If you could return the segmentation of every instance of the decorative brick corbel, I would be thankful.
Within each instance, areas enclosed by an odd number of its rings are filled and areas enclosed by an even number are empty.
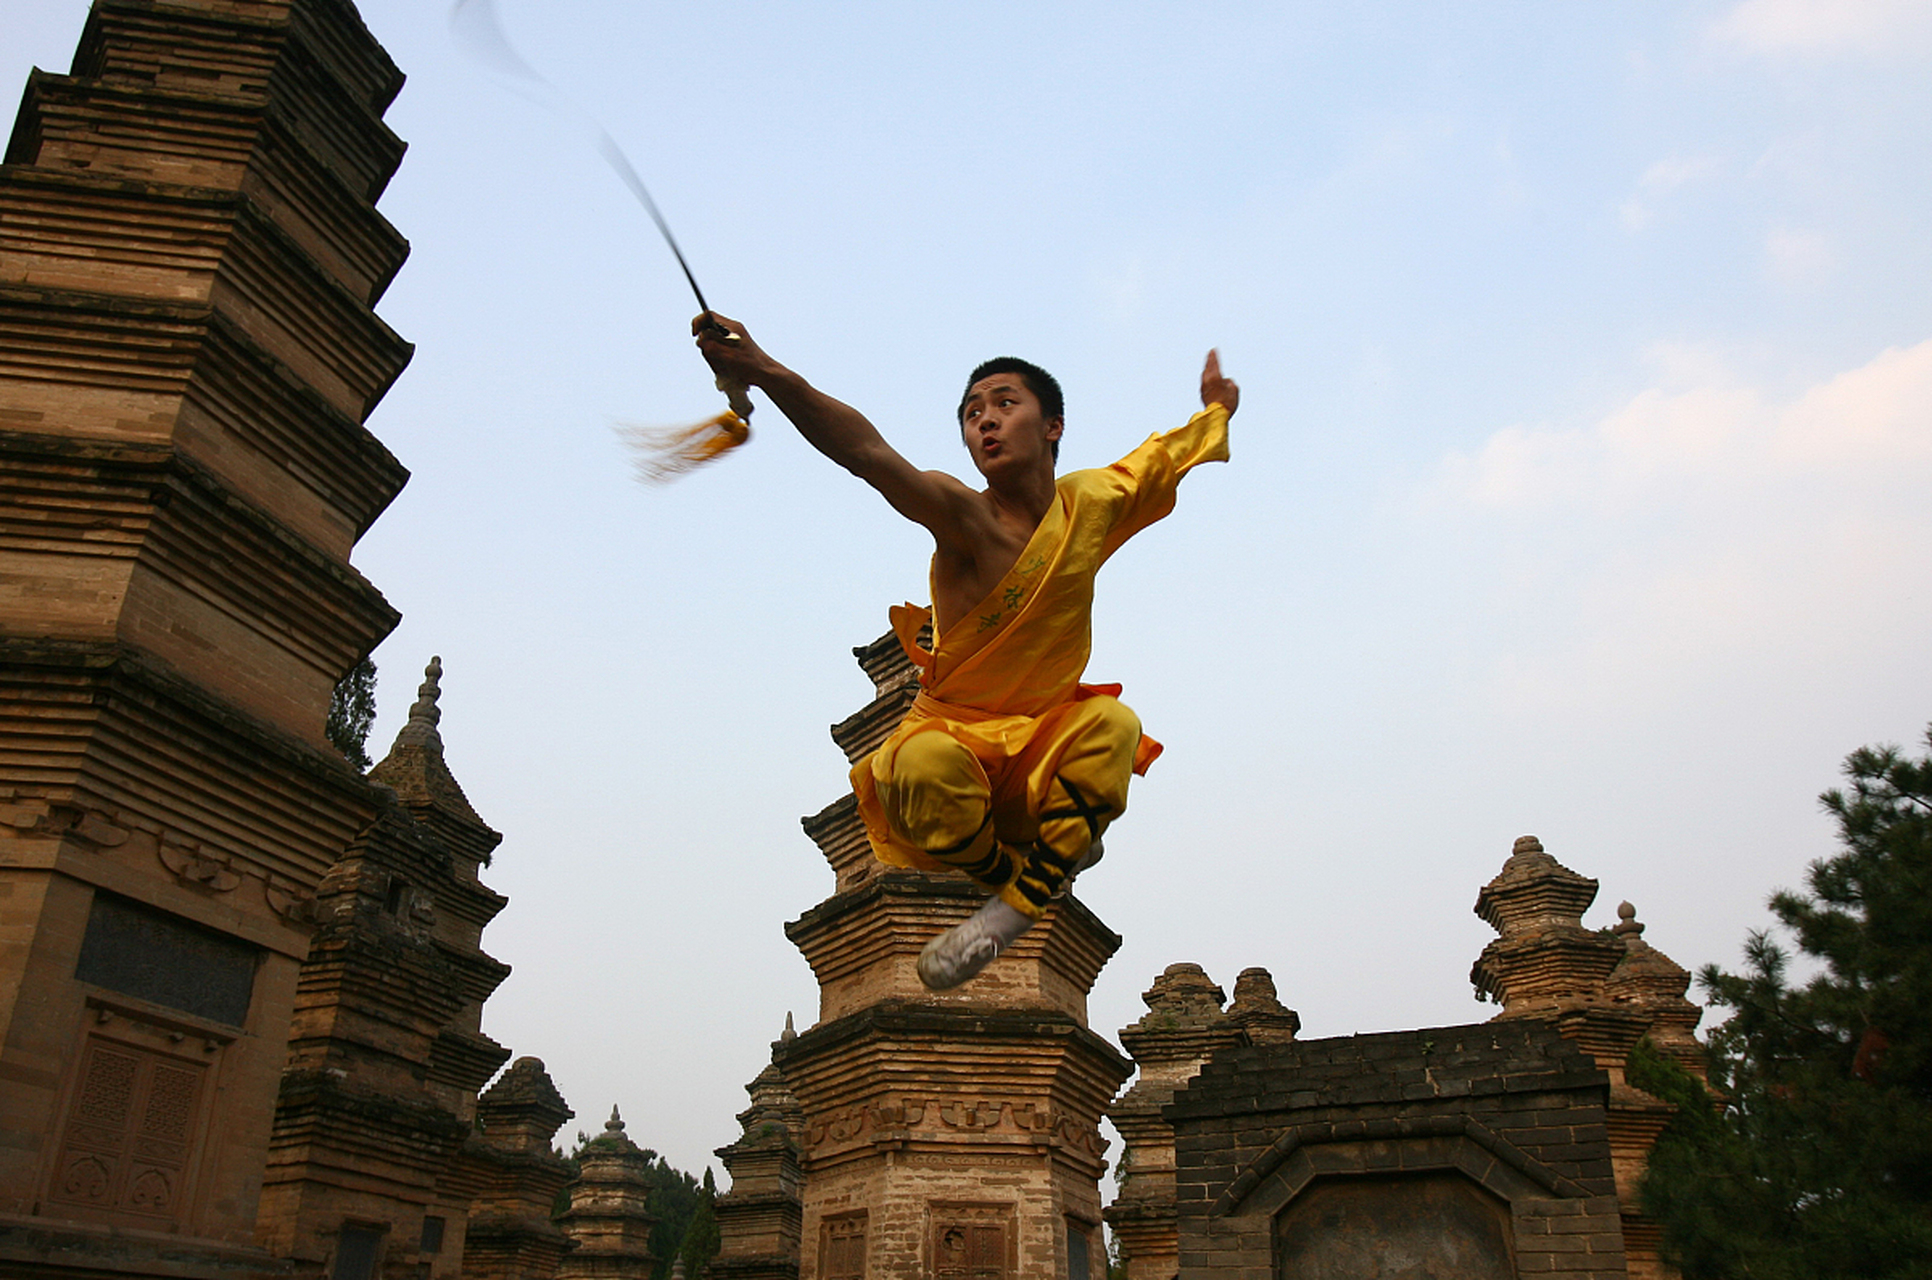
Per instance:
[[[223,860],[202,854],[199,844],[171,841],[164,836],[159,845],[159,860],[183,884],[219,892],[230,892],[241,883],[242,877]]]
[[[313,926],[317,921],[317,904],[314,895],[268,882],[264,882],[264,897],[271,910],[288,923],[300,926]]]

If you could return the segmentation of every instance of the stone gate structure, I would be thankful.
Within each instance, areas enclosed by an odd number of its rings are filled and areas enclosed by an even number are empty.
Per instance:
[[[1475,911],[1498,931],[1471,972],[1478,991],[1504,1006],[1491,1022],[1301,1042],[1281,1015],[1261,971],[1244,972],[1231,1006],[1197,965],[1172,965],[1146,994],[1150,1015],[1123,1033],[1142,1078],[1109,1112],[1125,1139],[1121,1193],[1108,1210],[1131,1279],[1356,1280],[1424,1274],[1450,1280],[1561,1275],[1579,1280],[1673,1280],[1658,1254],[1656,1226],[1641,1214],[1636,1189],[1648,1152],[1672,1112],[1625,1080],[1624,1065],[1640,1038],[1700,1076],[1706,1064],[1693,1033],[1700,1011],[1684,998],[1690,975],[1648,944],[1628,902],[1610,930],[1581,925],[1599,886],[1551,858],[1535,837],[1521,838],[1500,873],[1479,894]]]

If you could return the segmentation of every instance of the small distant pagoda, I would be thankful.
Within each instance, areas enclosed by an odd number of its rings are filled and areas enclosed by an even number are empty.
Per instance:
[[[803,1115],[774,1061],[746,1087],[751,1105],[737,1116],[743,1133],[738,1141],[716,1150],[731,1180],[731,1189],[714,1200],[720,1236],[720,1252],[705,1272],[707,1280],[797,1280],[801,1260]],[[773,1043],[774,1056],[797,1037],[789,1013],[780,1040]]]
[[[368,775],[381,786],[381,812],[325,878],[315,904],[316,935],[297,984],[295,1013],[276,1113],[259,1226],[262,1244],[307,1272],[340,1275],[357,1253],[381,1259],[385,1270],[412,1268],[427,1280],[453,1280],[464,1261],[472,1201],[489,1180],[489,1150],[476,1134],[477,1093],[510,1055],[481,1031],[482,1005],[510,971],[479,948],[483,929],[508,902],[478,880],[478,869],[502,838],[477,816],[448,767],[438,726],[441,662],[432,658],[414,705],[390,752]]]
[[[578,1178],[569,1186],[569,1207],[560,1217],[560,1226],[576,1247],[564,1256],[556,1272],[558,1280],[647,1280],[655,1274],[657,1258],[650,1248],[650,1237],[657,1220],[650,1208],[652,1158],[629,1138],[616,1105],[601,1134],[583,1145],[576,1154],[579,1166]]]
[[[1298,1013],[1280,1004],[1272,976],[1266,968],[1250,967],[1238,975],[1234,1002],[1224,1010],[1225,993],[1197,963],[1181,962],[1169,965],[1142,996],[1149,1012],[1119,1034],[1137,1069],[1138,1079],[1106,1113],[1123,1138],[1117,1196],[1105,1212],[1129,1280],[1174,1280],[1180,1269],[1174,1130],[1162,1114],[1177,1094],[1218,1051],[1243,1045],[1292,1043],[1301,1025]]]
[[[1470,974],[1478,992],[1504,1006],[1495,1021],[1543,1020],[1591,1054],[1610,1082],[1606,1117],[1628,1273],[1632,1280],[1673,1280],[1675,1273],[1659,1257],[1660,1228],[1642,1213],[1637,1187],[1650,1150],[1675,1112],[1672,1106],[1630,1085],[1624,1071],[1630,1052],[1643,1039],[1701,1079],[1708,1062],[1693,1034],[1702,1012],[1686,998],[1691,974],[1645,942],[1631,903],[1619,904],[1619,924],[1604,932],[1584,927],[1581,918],[1595,900],[1599,882],[1569,869],[1548,854],[1536,836],[1519,837],[1500,873],[1480,890],[1474,911],[1500,934],[1485,947]]]
[[[822,998],[816,1025],[773,1046],[775,1078],[761,1077],[772,1115],[754,1117],[777,1174],[786,1161],[781,1130],[797,1123],[800,1222],[795,1274],[808,1280],[958,1277],[980,1280],[1104,1276],[1099,1179],[1107,1166],[1098,1121],[1132,1064],[1087,1025],[1086,994],[1121,940],[1071,894],[980,976],[952,993],[930,993],[915,976],[916,955],[933,936],[966,918],[986,895],[966,879],[891,869],[873,859],[850,794],[803,823],[836,875],[834,894],[786,927],[818,978]],[[902,719],[916,692],[915,671],[890,635],[853,652],[876,688],[872,703],[831,731],[850,762],[868,755]],[[728,1196],[720,1200],[721,1262],[740,1256]],[[759,1138],[749,1126],[727,1160],[749,1158]]]

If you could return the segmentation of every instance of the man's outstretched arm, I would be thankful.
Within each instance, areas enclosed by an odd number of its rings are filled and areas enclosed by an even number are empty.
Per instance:
[[[814,448],[877,490],[899,513],[929,529],[942,544],[958,532],[964,507],[978,496],[955,478],[940,472],[918,470],[892,447],[862,413],[817,389],[763,351],[739,323],[713,313],[695,318],[692,327],[702,354],[717,376],[760,388]],[[713,321],[725,331],[722,335],[708,323]]]

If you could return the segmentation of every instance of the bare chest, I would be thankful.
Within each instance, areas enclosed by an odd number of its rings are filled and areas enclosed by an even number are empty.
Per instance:
[[[944,634],[979,610],[1015,567],[1031,539],[1032,528],[1021,532],[1001,529],[997,535],[984,538],[965,555],[950,554],[943,547],[935,552],[932,569],[935,620],[940,633]]]

